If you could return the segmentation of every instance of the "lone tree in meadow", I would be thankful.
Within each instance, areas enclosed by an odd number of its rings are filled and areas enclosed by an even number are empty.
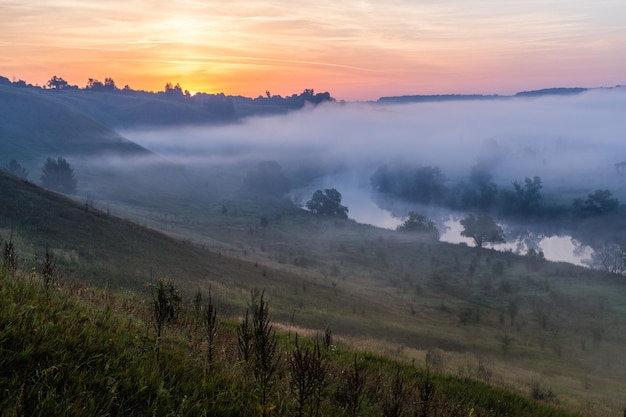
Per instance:
[[[57,159],[49,158],[45,162],[40,179],[42,187],[66,194],[75,194],[77,186],[77,182],[72,168],[68,162],[62,157],[58,157]]]
[[[478,248],[482,248],[487,243],[496,244],[505,242],[504,233],[501,227],[495,223],[492,217],[484,213],[476,216],[472,214],[460,221],[460,222],[464,229],[461,233],[462,236],[472,238]]]
[[[314,192],[311,199],[306,204],[306,208],[312,212],[324,216],[344,218],[347,219],[348,207],[341,205],[341,201],[342,197],[340,192],[333,188],[333,189],[318,190]]]

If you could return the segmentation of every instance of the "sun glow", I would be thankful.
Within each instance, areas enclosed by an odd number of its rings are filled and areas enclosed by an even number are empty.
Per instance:
[[[211,87],[228,94],[257,95],[269,90],[284,95],[310,88],[329,91],[339,99],[371,99],[383,95],[460,93],[512,93],[520,90],[564,85],[593,86],[623,84],[626,70],[626,21],[615,17],[624,15],[626,7],[622,0],[609,0],[595,4],[591,10],[585,1],[524,3],[511,1],[482,0],[471,6],[459,1],[423,2],[397,1],[389,6],[350,1],[340,4],[326,0],[290,8],[274,0],[243,1],[235,6],[223,0],[164,2],[111,0],[59,1],[51,8],[47,0],[34,0],[28,3],[0,2],[3,23],[0,27],[0,75],[19,78],[42,85],[55,73],[78,85],[84,85],[89,78],[113,77],[119,84],[155,91],[170,81],[199,92]]]
[[[204,29],[205,24],[201,22],[196,18],[184,15],[179,16],[173,16],[160,24],[161,28],[160,38],[162,38],[162,42],[175,44],[179,46],[194,45],[201,39],[206,36],[205,27]]]

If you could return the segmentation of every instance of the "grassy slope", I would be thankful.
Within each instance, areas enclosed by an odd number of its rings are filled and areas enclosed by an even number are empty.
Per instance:
[[[213,362],[208,361],[204,330],[190,311],[186,311],[174,326],[168,327],[160,344],[160,360],[156,361],[154,332],[151,327],[150,305],[142,298],[60,282],[46,289],[37,275],[14,277],[0,270],[0,393],[1,415],[129,416],[134,415],[227,416],[253,415],[258,405],[258,385],[243,362],[238,360],[235,323],[219,316]],[[428,408],[419,400],[425,386],[425,371],[377,356],[360,354],[356,358],[364,384],[359,416],[379,416],[385,402],[393,398],[392,383],[396,369],[403,383],[400,403],[407,413],[436,411],[440,416],[476,416],[523,415],[565,417],[570,414],[510,392],[461,377],[433,374],[431,380],[433,389]],[[346,377],[351,371],[353,354],[341,347],[323,350],[327,370],[323,386],[320,411],[324,415],[348,415],[344,393],[352,385]],[[277,370],[272,380],[268,404],[276,407],[272,415],[296,415],[297,408],[289,366],[294,350],[293,335],[281,335],[278,340]]]
[[[70,90],[66,91],[52,91],[48,92],[52,100],[80,109],[81,111],[108,126],[116,128],[134,128],[146,126],[165,125],[181,125],[215,123],[220,121],[218,116],[197,105],[175,100],[162,98],[157,96],[144,94],[95,92],[79,90]]]
[[[0,229],[15,231],[22,256],[41,255],[46,244],[57,254],[59,268],[67,278],[147,293],[143,285],[153,275],[171,277],[190,295],[199,287],[206,290],[211,284],[220,310],[229,315],[240,315],[250,289],[265,288],[279,326],[320,329],[330,326],[338,338],[361,349],[381,352],[405,361],[425,364],[427,352],[440,352],[441,361],[429,363],[439,370],[461,376],[480,378],[526,393],[539,383],[556,393],[560,405],[592,415],[601,415],[621,409],[624,363],[619,358],[624,346],[624,284],[613,278],[565,264],[537,263],[512,255],[483,251],[478,259],[476,251],[460,246],[442,244],[344,221],[320,219],[282,203],[261,203],[241,198],[219,201],[189,211],[183,216],[163,216],[158,210],[135,214],[157,227],[168,228],[197,242],[178,241],[99,212],[0,174]],[[511,347],[504,353],[503,336],[512,337]],[[260,227],[259,216],[268,218],[268,227]],[[468,272],[472,263],[476,264],[473,276]],[[22,263],[28,269],[29,259]],[[469,317],[463,325],[460,318]]]
[[[49,156],[65,156],[77,154],[96,155],[108,153],[120,155],[133,155],[149,153],[145,149],[125,139],[96,120],[85,114],[80,107],[64,104],[54,99],[51,92],[0,86],[0,148],[0,160],[16,159],[23,163],[44,159]]]
[[[248,283],[250,275],[261,276],[259,268],[254,264],[172,238],[73,201],[61,195],[48,192],[27,182],[21,181],[0,172],[0,197],[3,203],[0,207],[0,231],[7,240],[10,232],[15,232],[16,241],[20,245],[24,268],[28,269],[33,255],[41,257],[45,247],[50,247],[57,255],[59,265],[66,277],[92,284],[105,285],[138,291],[154,276],[177,278],[186,291],[191,292],[209,282],[226,286],[233,284],[231,291],[243,293],[245,298],[249,287],[240,288],[235,284]],[[260,280],[259,284],[270,285],[273,280]]]
[[[426,353],[435,346],[444,350],[442,369],[454,374],[481,376],[491,382],[527,392],[537,383],[550,387],[564,405],[591,415],[614,413],[623,408],[620,392],[624,389],[623,375],[626,367],[620,353],[624,346],[626,283],[620,278],[566,264],[552,263],[486,250],[479,252],[462,246],[434,243],[419,238],[343,221],[315,218],[301,212],[285,212],[282,208],[240,199],[232,199],[203,206],[202,210],[213,216],[201,216],[188,211],[184,219],[171,216],[165,218],[158,213],[136,212],[137,218],[149,219],[153,226],[176,231],[210,246],[215,239],[230,243],[242,257],[278,268],[306,271],[307,278],[292,284],[292,294],[286,287],[277,299],[282,309],[292,309],[296,324],[306,325],[319,317],[355,344],[410,361],[424,362]],[[318,316],[307,306],[312,302],[305,290],[309,281],[332,285],[334,293]],[[512,339],[511,349],[504,352],[504,338]],[[259,216],[269,219],[267,229],[259,225]],[[229,208],[227,213],[218,216],[221,205]]]

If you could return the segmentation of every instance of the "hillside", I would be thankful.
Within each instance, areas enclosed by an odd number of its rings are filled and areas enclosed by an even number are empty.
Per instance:
[[[225,96],[214,96],[208,97],[202,102],[193,102],[182,97],[177,98],[152,93],[119,91],[113,92],[77,90],[43,90],[54,101],[78,108],[86,114],[113,129],[138,128],[149,126],[176,126],[231,122],[235,120],[235,111],[232,103]]]
[[[575,95],[590,90],[586,88],[547,88],[545,89],[519,92],[511,96],[505,95],[462,94],[425,95],[409,95],[397,96],[381,97],[375,102],[379,104],[394,104],[417,103],[460,101],[495,100],[500,100],[515,97],[535,97],[561,95]]]
[[[136,208],[126,214],[180,238],[174,239],[95,209],[92,205],[77,203],[2,174],[0,178],[0,232],[5,240],[12,234],[26,271],[30,268],[33,253],[41,259],[47,245],[55,254],[62,279],[100,287],[126,289],[148,296],[144,284],[158,277],[173,279],[189,298],[199,288],[206,292],[211,286],[219,310],[226,316],[240,317],[252,289],[265,290],[277,327],[321,331],[329,325],[338,341],[362,351],[376,352],[443,373],[481,380],[530,396],[539,396],[536,390],[552,394],[544,399],[565,408],[592,416],[618,412],[622,407],[624,362],[618,359],[626,343],[623,299],[626,289],[621,279],[582,268],[487,250],[479,251],[462,246],[438,243],[421,236],[381,230],[349,221],[319,218],[281,201],[256,200],[240,195],[196,206],[170,204],[167,211]]]
[[[154,156],[150,151],[122,136],[119,132],[125,129],[148,129],[235,123],[241,118],[250,116],[283,114],[300,109],[307,103],[313,105],[333,100],[329,93],[314,93],[311,89],[285,98],[279,96],[250,98],[201,93],[193,96],[185,95],[179,90],[154,93],[130,90],[97,91],[76,88],[56,89],[46,89],[14,83],[0,76],[0,167],[14,159],[35,177],[48,157],[65,157],[73,164],[78,161],[83,162],[88,166],[93,165],[94,157],[100,161],[122,158],[126,165],[134,165],[138,162],[127,158],[141,156]],[[87,175],[100,175],[92,172]]]
[[[231,280],[245,282],[252,273],[258,276],[258,268],[252,264],[181,240],[175,239],[96,209],[88,203],[82,204],[60,195],[42,189],[28,182],[17,179],[0,171],[0,197],[3,203],[0,207],[0,234],[7,240],[11,232],[23,255],[22,266],[28,270],[32,255],[41,257],[47,246],[56,254],[59,268],[65,278],[88,284],[141,291],[145,283],[156,277],[171,277],[181,281],[181,287],[190,292],[211,282],[209,277],[214,277],[216,285],[221,285],[218,278],[228,276]],[[246,287],[240,288],[234,287],[227,292],[247,292]]]
[[[210,323],[201,319],[215,307],[209,300],[181,310],[165,328],[162,337],[156,338],[152,310],[156,302],[110,290],[104,291],[59,281],[47,286],[36,272],[27,276],[0,271],[0,382],[2,415],[124,416],[165,415],[188,416],[294,415],[373,416],[381,415],[399,416],[408,414],[454,416],[524,415],[562,417],[574,415],[517,394],[462,377],[446,376],[396,362],[376,355],[355,353],[335,343],[329,331],[320,340],[284,333],[276,334],[268,317],[255,319],[251,357],[247,360],[238,334],[243,325],[216,314]],[[262,298],[258,302],[261,310],[267,307]]]
[[[15,159],[28,166],[50,157],[81,155],[103,155],[132,156],[150,154],[147,150],[124,138],[84,112],[80,107],[61,103],[53,98],[49,92],[0,85],[0,162]]]

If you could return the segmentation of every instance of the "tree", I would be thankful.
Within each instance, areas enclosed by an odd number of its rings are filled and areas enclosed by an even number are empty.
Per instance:
[[[411,199],[412,200],[425,203],[431,203],[440,200],[444,194],[446,177],[439,167],[427,166],[416,169],[414,174],[408,192]]]
[[[178,82],[175,86],[171,84],[173,83],[168,82],[165,86],[163,94],[167,97],[176,98],[183,98],[184,94],[182,88]]]
[[[92,78],[89,78],[87,84],[85,88],[86,90],[101,91],[104,89],[104,84],[100,81],[96,79]]]
[[[87,90],[103,92],[110,91],[117,91],[118,89],[114,80],[110,77],[105,78],[104,83],[96,79],[92,78],[88,78],[88,83],[85,88]]]
[[[591,256],[590,265],[594,268],[599,269],[614,274],[624,274],[626,271],[626,249],[618,244],[612,243],[607,243],[600,245],[593,248],[593,253]]]
[[[404,232],[418,232],[427,233],[437,240],[439,237],[439,232],[434,222],[430,221],[426,217],[419,213],[410,211],[408,217],[401,225],[397,226],[396,230]]]
[[[477,247],[482,248],[487,243],[495,244],[505,242],[503,229],[487,214],[483,213],[476,216],[472,214],[460,221],[460,222],[464,229],[461,233],[462,236],[468,237],[473,239]]]
[[[117,89],[117,87],[114,80],[112,78],[108,77],[106,78],[105,79],[104,86],[104,90],[112,91],[116,91]]]
[[[391,167],[384,165],[379,167],[370,179],[371,186],[377,191],[385,193],[391,193],[410,201],[414,201],[428,204],[443,201],[446,191],[445,183],[448,180],[439,167],[433,166],[420,167],[415,169],[404,167]]]
[[[495,205],[497,197],[499,192],[496,184],[491,181],[492,177],[488,171],[478,166],[474,166],[471,171],[469,184],[466,185],[467,188],[463,190],[461,198],[463,206],[468,207],[475,207],[481,210],[487,210]]]
[[[598,189],[593,193],[589,194],[587,199],[583,201],[582,199],[575,199],[573,203],[574,210],[578,212],[581,216],[585,216],[602,215],[610,213],[616,210],[619,206],[619,200],[613,196],[611,192],[607,189],[604,190]]]
[[[57,160],[50,158],[47,159],[42,170],[41,178],[41,185],[46,188],[59,192],[69,194],[75,194],[77,186],[77,182],[73,170],[68,162],[63,157],[58,157]]]
[[[275,161],[263,161],[258,164],[248,172],[244,180],[245,183],[249,189],[257,193],[273,196],[281,196],[289,191],[291,187],[291,183],[284,173],[281,166]]]
[[[336,217],[347,218],[348,208],[345,206],[341,205],[341,201],[342,197],[340,192],[335,189],[327,189],[323,190],[318,190],[314,192],[311,199],[306,204],[307,209],[319,215]]]
[[[475,208],[481,210],[488,210],[495,206],[499,192],[496,184],[492,182],[476,184],[473,183],[467,184],[462,184],[461,193],[461,207],[470,208]]]
[[[26,179],[28,175],[27,170],[22,166],[14,159],[10,161],[10,162],[5,168],[6,172],[10,173],[10,174],[22,179]]]
[[[47,81],[46,86],[53,89],[63,89],[68,88],[69,85],[67,81],[62,78],[55,75],[51,78],[51,79]]]
[[[532,180],[526,176],[525,180],[525,184],[523,185],[516,181],[513,184],[518,203],[519,208],[522,213],[527,214],[537,209],[541,198],[540,190],[543,188],[541,178],[535,175]]]
[[[379,167],[370,179],[370,183],[373,188],[377,191],[384,193],[393,193],[398,194],[398,187],[399,177],[397,169],[391,169],[388,165],[384,165]]]

